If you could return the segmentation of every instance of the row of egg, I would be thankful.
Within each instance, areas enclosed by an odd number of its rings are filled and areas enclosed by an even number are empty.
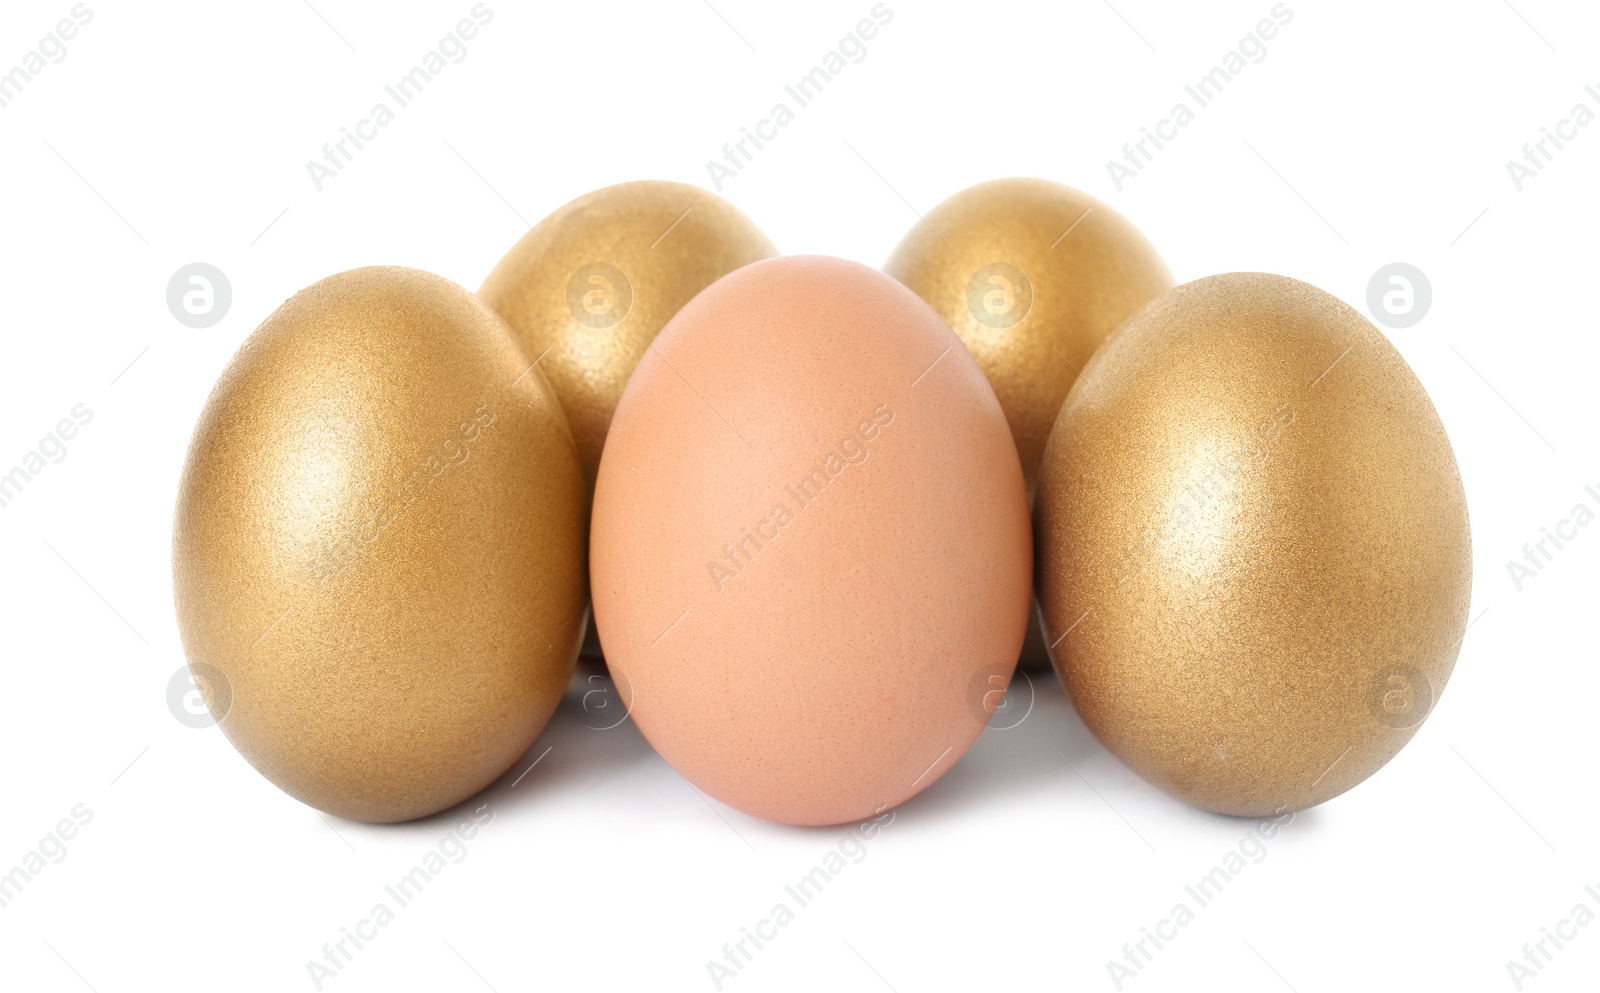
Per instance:
[[[550,718],[574,669],[591,597],[599,642],[634,721],[663,757],[703,791],[745,812],[791,824],[833,824],[871,816],[925,789],[962,756],[991,716],[1019,658],[1049,658],[1091,731],[1134,770],[1187,802],[1230,814],[1273,814],[1322,802],[1368,777],[1408,740],[1450,673],[1466,622],[1471,567],[1464,495],[1447,437],[1423,389],[1385,337],[1335,297],[1287,277],[1233,273],[1175,287],[1157,252],[1127,220],[1087,195],[1044,180],[1001,180],[966,189],[927,214],[879,271],[827,257],[783,257],[737,209],[694,187],[648,181],[603,189],[565,206],[526,234],[474,295],[439,277],[403,268],[366,268],[327,278],[290,298],[243,344],[201,414],[180,484],[174,546],[175,597],[187,656],[228,738],[265,777],[308,804],[353,819],[398,822],[442,810],[480,791],[518,761]]]

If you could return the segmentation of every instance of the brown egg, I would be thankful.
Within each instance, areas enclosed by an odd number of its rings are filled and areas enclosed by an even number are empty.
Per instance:
[[[1409,740],[1446,685],[1466,627],[1470,593],[1470,538],[1464,493],[1449,441],[1423,388],[1393,346],[1355,310],[1315,287],[1279,275],[1229,274],[1186,283],[1139,312],[1096,354],[1063,407],[1042,463],[1035,501],[1039,597],[1057,671],[1089,728],[1129,767],[1186,802],[1221,813],[1260,816],[1307,808],[1350,789],[1380,768]]]
[[[564,205],[523,236],[492,271],[479,291],[480,298],[507,320],[530,361],[537,360],[566,411],[588,481],[592,483],[613,412],[631,373],[662,327],[696,294],[722,276],[749,263],[777,255],[777,250],[751,220],[722,198],[696,187],[674,182],[636,181],[599,189]]]
[[[631,380],[613,422],[596,486],[591,551],[596,620],[604,650],[640,729],[663,756],[698,788],[747,813],[790,824],[825,825],[869,817],[927,788],[955,762],[981,731],[1014,667],[1028,608],[1031,549],[1025,487],[1003,414],[983,375],[944,321],[901,285],[870,268],[828,257],[785,257],[748,266],[711,286],[669,323]]]
[[[559,702],[574,663],[585,614],[585,486],[569,429],[550,386],[517,348],[503,322],[468,292],[437,276],[402,268],[367,268],[332,276],[292,296],[251,336],[223,374],[198,422],[180,485],[174,537],[174,591],[185,650],[223,732],[263,775],[294,797],[330,813],[366,821],[400,821],[434,813],[469,797],[503,773],[527,750]]]
[[[913,290],[947,320],[989,378],[1011,427],[1031,494],[1045,445],[1061,405],[1085,364],[1108,335],[1133,312],[1172,286],[1172,276],[1154,248],[1134,226],[1109,206],[1078,190],[1042,179],[1010,178],[986,182],[961,191],[934,207],[901,241],[884,266],[886,272]]]

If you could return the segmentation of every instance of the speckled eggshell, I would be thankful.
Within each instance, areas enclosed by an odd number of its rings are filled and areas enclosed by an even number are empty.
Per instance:
[[[519,351],[503,321],[467,291],[438,276],[401,267],[372,267],[331,276],[293,295],[252,334],[223,374],[198,420],[179,488],[173,543],[174,593],[182,642],[208,707],[229,740],[268,780],[307,804],[343,817],[372,822],[404,821],[443,811],[489,785],[525,753],[558,705],[573,669],[585,618],[585,487],[577,451],[553,389]]]
[[[1035,498],[1040,605],[1055,667],[1089,729],[1130,768],[1186,802],[1219,813],[1257,817],[1304,809],[1339,795],[1375,773],[1411,739],[1445,688],[1465,634],[1471,590],[1471,540],[1464,488],[1445,429],[1421,384],[1393,345],[1358,312],[1321,289],[1280,275],[1234,273],[1203,278],[1170,291],[1129,319],[1091,360],[1062,408],[1044,456]]]
[[[955,763],[981,731],[1014,667],[1029,609],[1032,553],[1025,483],[1005,417],[981,370],[945,322],[912,292],[878,271],[839,259],[800,256],[756,262],[712,284],[670,322],[643,358],[616,411],[598,473],[591,540],[593,604],[604,651],[640,729],[663,756],[699,789],[746,813],[794,825],[828,825],[869,817],[919,793]]]

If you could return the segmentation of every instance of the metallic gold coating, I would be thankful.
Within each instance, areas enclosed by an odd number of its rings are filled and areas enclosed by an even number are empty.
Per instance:
[[[1128,220],[1095,198],[1063,185],[1041,179],[1011,178],[982,183],[959,192],[936,206],[906,235],[885,263],[884,271],[913,290],[945,318],[977,360],[995,390],[1016,441],[1030,494],[1034,491],[1039,462],[1056,415],[1081,370],[1105,338],[1134,311],[1172,286],[1172,276],[1152,245]]]
[[[1035,502],[1038,594],[1056,669],[1089,728],[1140,775],[1193,805],[1228,814],[1260,816],[1309,807],[1342,793],[1375,772],[1407,742],[1446,684],[1465,629],[1470,599],[1470,533],[1462,484],[1445,430],[1421,385],[1391,344],[1358,313],[1322,290],[1282,276],[1229,273],[1180,286],[1137,314],[1096,354],[1063,407],[1043,459]]]
[[[199,684],[228,738],[261,773],[292,796],[332,814],[367,821],[402,821],[443,810],[487,786],[525,752],[554,711],[572,671],[586,614],[586,491],[575,447],[553,390],[521,354],[501,320],[465,290],[437,276],[401,268],[368,268],[325,279],[290,298],[248,339],[220,379],[197,425],[180,485],[174,537],[174,578],[178,619],[190,664],[211,676]]]
[[[568,203],[540,222],[507,253],[481,286],[479,297],[508,321],[530,361],[538,360],[565,409],[591,488],[614,409],[633,370],[662,327],[697,293],[724,275],[747,264],[776,255],[778,251],[752,221],[725,200],[699,188],[674,182],[638,181],[602,188]]]

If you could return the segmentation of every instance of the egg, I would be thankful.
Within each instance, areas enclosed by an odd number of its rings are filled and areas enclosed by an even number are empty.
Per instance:
[[[1392,344],[1356,311],[1323,290],[1283,276],[1237,272],[1198,280],[1170,291],[1131,318],[1091,360],[1062,409],[1043,458],[1035,501],[1039,599],[1056,669],[1089,729],[1132,770],[1190,804],[1225,814],[1260,816],[1304,809],[1337,796],[1375,773],[1409,741],[1444,690],[1466,629],[1470,595],[1470,534],[1464,490],[1447,435],[1424,389]]]
[[[1029,606],[1032,553],[1025,484],[1002,410],[978,366],[943,320],[905,287],[873,269],[837,259],[799,256],[754,263],[714,283],[673,318],[641,361],[617,408],[600,466],[593,509],[591,575],[596,621],[605,655],[640,730],[662,756],[700,790],[745,813],[791,825],[829,825],[870,817],[929,787],[978,736],[1012,673]]]
[[[1148,240],[1121,214],[1086,193],[1044,179],[1012,178],[987,181],[957,193],[934,207],[903,237],[883,269],[913,290],[950,324],[987,376],[1008,419],[1031,493],[1043,451],[1059,410],[1084,365],[1109,334],[1133,312],[1174,285],[1169,270]]]
[[[1007,178],[971,186],[940,203],[907,233],[885,264],[885,271],[912,289],[948,321],[985,372],[1003,408],[1017,446],[1030,493],[1034,490],[1040,459],[1058,411],[1084,365],[1114,328],[1141,306],[1172,286],[1172,277],[1159,255],[1138,229],[1109,206],[1075,189],[1043,179]],[[1037,621],[1031,620],[1019,661],[1025,668],[1044,669],[1051,663]]]
[[[549,719],[569,681],[586,617],[586,489],[571,432],[550,385],[520,352],[503,322],[472,295],[444,278],[403,268],[366,268],[330,277],[293,295],[252,334],[223,373],[200,417],[180,480],[173,555],[176,606],[184,647],[208,705],[233,746],[268,779],[295,798],[334,815],[365,821],[402,821],[441,811],[481,790],[517,762]]]
[[[537,224],[512,247],[480,287],[479,297],[507,320],[530,361],[537,359],[567,414],[587,478],[592,483],[611,418],[629,376],[662,327],[696,294],[722,276],[746,264],[778,254],[774,246],[749,218],[722,198],[693,186],[674,182],[636,181],[603,188],[573,200]]]
[[[662,181],[636,181],[603,188],[573,200],[537,224],[512,247],[486,279],[478,295],[509,323],[526,355],[544,371],[568,416],[588,485],[592,485],[611,418],[630,374],[663,326],[692,297],[720,277],[748,263],[777,255],[776,248],[750,219],[722,198],[691,185]],[[600,648],[591,626],[583,647],[584,656],[599,657]]]

